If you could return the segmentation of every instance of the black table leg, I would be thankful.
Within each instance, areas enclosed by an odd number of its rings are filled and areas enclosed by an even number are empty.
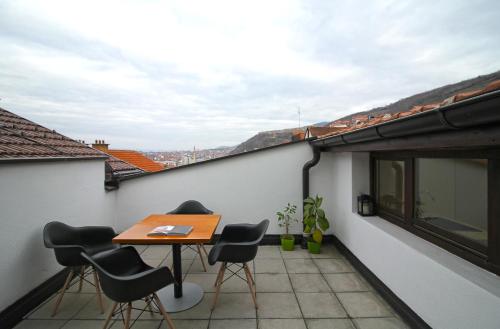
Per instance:
[[[160,290],[157,293],[164,307],[170,313],[184,311],[198,304],[202,300],[204,293],[202,288],[197,284],[189,282],[183,282],[182,273],[181,244],[172,244],[173,268],[173,275],[176,282]]]
[[[181,249],[181,244],[173,244],[172,246],[173,262],[173,271],[175,281],[176,281],[174,289],[174,294],[175,298],[179,298],[182,297],[183,293],[182,286],[182,272]]]

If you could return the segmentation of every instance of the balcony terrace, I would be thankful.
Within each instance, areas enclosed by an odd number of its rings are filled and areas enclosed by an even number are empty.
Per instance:
[[[314,256],[298,248],[291,252],[281,252],[278,246],[262,246],[254,263],[259,311],[255,311],[245,283],[232,280],[222,287],[222,295],[214,311],[210,312],[215,276],[213,267],[205,274],[192,253],[184,255],[184,279],[199,283],[205,290],[203,301],[191,310],[171,314],[178,328],[397,328],[498,329],[500,302],[500,125],[500,81],[492,87],[465,99],[455,98],[434,108],[422,109],[387,122],[381,120],[341,134],[295,142],[162,171],[120,178],[111,189],[104,189],[106,155],[0,108],[0,212],[2,227],[0,234],[0,328],[100,328],[103,316],[97,310],[93,292],[86,286],[83,294],[71,294],[65,298],[56,317],[50,318],[51,296],[63,285],[65,270],[56,262],[53,252],[43,246],[42,230],[47,221],[58,220],[74,226],[109,225],[120,233],[150,214],[164,214],[186,200],[196,199],[222,217],[215,234],[220,234],[224,225],[236,223],[256,223],[267,217],[271,221],[264,242],[277,244],[282,231],[276,220],[276,213],[288,203],[298,204],[297,217],[302,218],[302,201],[309,195],[324,196],[323,207],[331,227],[325,233],[325,245],[320,255]],[[142,247],[141,254],[151,265],[170,264],[168,247]],[[371,195],[379,207],[378,215],[365,217],[357,213],[357,197],[362,194]],[[158,328],[162,321],[145,315],[134,327]],[[290,232],[300,238],[303,227],[299,222]],[[116,319],[112,328],[120,328],[120,320]],[[419,200],[421,189],[428,199]]]
[[[277,246],[260,246],[256,260],[250,265],[255,275],[259,309],[255,311],[246,283],[234,276],[224,284],[215,309],[211,311],[215,288],[214,284],[218,267],[212,265],[204,272],[197,254],[188,248],[183,253],[183,271],[185,280],[199,284],[206,291],[202,302],[190,310],[171,314],[177,329],[228,329],[232,328],[251,329],[307,329],[345,328],[370,329],[380,328],[389,329],[408,328],[397,314],[363,277],[333,245],[324,246],[321,254],[313,255],[297,246],[296,251],[283,251]],[[55,296],[50,297],[26,316],[16,329],[46,328],[82,329],[101,328],[106,314],[101,314],[99,310],[94,287],[85,282],[81,293],[76,293],[79,281],[75,279],[69,294],[64,297],[60,310],[55,317],[51,317]],[[164,265],[171,266],[170,248],[166,246],[136,246],[147,263],[153,266]],[[160,316],[144,312],[131,328],[143,329],[156,328],[168,328]],[[121,328],[123,324],[119,314],[110,328]],[[105,304],[108,310],[110,302],[107,298]],[[133,316],[137,317],[140,312],[135,312]]]

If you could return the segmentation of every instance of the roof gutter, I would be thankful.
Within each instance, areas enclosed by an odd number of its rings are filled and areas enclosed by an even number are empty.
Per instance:
[[[313,146],[322,147],[334,147],[349,144],[368,142],[382,139],[424,134],[464,129],[482,125],[486,125],[500,122],[500,90],[489,93],[454,103],[428,111],[357,130],[345,134],[322,138],[318,139],[313,142]]]

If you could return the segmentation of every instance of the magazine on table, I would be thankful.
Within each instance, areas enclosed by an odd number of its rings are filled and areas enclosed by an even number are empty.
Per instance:
[[[187,235],[191,232],[193,228],[192,226],[172,225],[169,225],[165,226],[159,226],[155,228],[150,232],[146,235],[151,236],[166,236],[175,235],[173,236]]]

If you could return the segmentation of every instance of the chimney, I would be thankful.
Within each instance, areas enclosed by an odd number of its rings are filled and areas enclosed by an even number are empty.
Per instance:
[[[104,140],[95,140],[95,143],[92,144],[92,147],[101,151],[106,152],[108,151],[108,148],[109,144],[106,144]]]

